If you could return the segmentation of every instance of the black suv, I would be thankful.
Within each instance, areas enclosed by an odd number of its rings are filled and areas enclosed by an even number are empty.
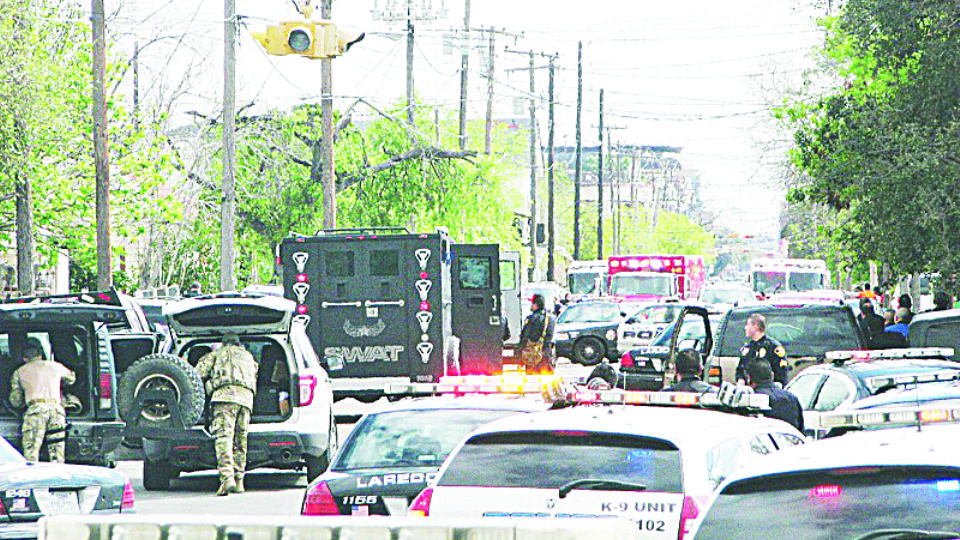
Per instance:
[[[67,413],[66,458],[68,462],[104,465],[112,464],[110,454],[121,442],[124,426],[120,419],[116,402],[117,374],[139,357],[155,352],[160,344],[160,337],[148,329],[141,310],[129,298],[111,290],[101,292],[9,299],[0,304],[0,435],[20,448],[21,412],[9,403],[10,382],[13,373],[21,364],[22,351],[28,342],[39,343],[45,356],[59,362],[75,372],[78,377],[74,385],[64,388],[64,402]],[[41,448],[41,459],[46,459],[46,448]]]
[[[909,343],[911,347],[944,347],[953,348],[954,352],[952,359],[960,362],[960,309],[950,309],[948,310],[923,312],[914,316],[909,325]]]
[[[766,334],[781,343],[786,348],[790,378],[809,365],[825,363],[827,351],[865,349],[865,341],[851,309],[848,305],[838,302],[816,302],[781,304],[770,303],[732,308],[724,317],[715,332],[715,343],[706,364],[707,382],[718,384],[723,381],[734,382],[735,373],[739,360],[740,351],[747,339],[744,330],[747,319],[753,312],[764,315],[767,327]]]

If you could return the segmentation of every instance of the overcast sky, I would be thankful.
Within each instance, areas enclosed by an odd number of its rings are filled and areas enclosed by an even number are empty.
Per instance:
[[[720,214],[723,223],[744,234],[776,233],[782,190],[777,189],[776,164],[783,160],[784,144],[769,127],[769,107],[786,88],[799,86],[803,71],[813,65],[809,52],[823,41],[814,20],[823,13],[812,8],[808,0],[675,0],[667,3],[644,0],[471,0],[471,27],[495,27],[523,38],[497,37],[496,114],[512,114],[516,99],[528,97],[528,74],[506,69],[528,66],[527,56],[505,52],[504,48],[559,54],[556,97],[557,145],[574,145],[578,40],[584,43],[584,145],[596,145],[600,88],[605,89],[605,125],[612,127],[611,140],[625,144],[682,146],[680,158],[686,168],[701,171],[704,201]],[[146,47],[141,55],[141,94],[148,100],[180,91],[173,113],[195,110],[205,114],[219,114],[222,89],[223,2],[216,1],[177,0],[107,1],[107,11],[116,13],[108,30],[127,44],[135,37],[142,45],[161,35],[163,39]],[[373,20],[374,0],[334,0],[333,18],[338,24],[368,31],[368,37],[334,62],[334,92],[341,109],[360,96],[382,107],[404,100],[406,59],[405,24]],[[238,105],[253,103],[260,107],[286,107],[318,99],[320,63],[296,57],[268,57],[245,30],[238,38]],[[446,45],[463,25],[464,0],[410,0],[445,10],[445,18],[416,23],[415,85],[419,99],[456,110],[459,101],[460,57]],[[237,0],[237,11],[249,31],[298,17],[291,0]],[[478,32],[471,38],[469,118],[483,119],[487,84],[481,77],[487,44]],[[536,93],[545,99],[548,79],[546,69],[536,71]],[[537,118],[545,137],[546,113]],[[174,122],[187,122],[189,117],[174,115]],[[381,10],[388,0],[375,0]]]

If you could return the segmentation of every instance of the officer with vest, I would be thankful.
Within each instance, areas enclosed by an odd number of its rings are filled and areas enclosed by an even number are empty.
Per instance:
[[[206,391],[210,397],[212,416],[212,430],[214,434],[220,484],[216,494],[220,496],[244,491],[244,479],[247,451],[247,435],[256,387],[258,366],[252,354],[243,347],[235,333],[225,333],[222,339],[222,346],[202,357],[197,364],[196,369],[205,384]]]
[[[23,416],[21,437],[24,456],[29,461],[39,461],[40,449],[46,437],[50,461],[63,463],[65,459],[66,418],[61,391],[61,384],[71,385],[77,380],[74,372],[56,361],[46,360],[38,344],[29,343],[25,346],[22,353],[24,364],[13,373],[9,398],[14,407],[27,407]]]
[[[749,362],[755,360],[765,361],[769,364],[774,376],[772,380],[785,385],[789,375],[785,349],[780,343],[766,335],[766,321],[764,316],[758,313],[754,313],[749,316],[745,325],[745,334],[748,340],[741,348],[739,358],[739,363],[736,369],[736,380],[741,383],[746,382],[746,367]]]

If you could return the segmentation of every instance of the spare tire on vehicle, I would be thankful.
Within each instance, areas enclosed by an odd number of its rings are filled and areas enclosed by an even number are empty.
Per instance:
[[[174,355],[162,353],[158,353],[145,356],[134,362],[121,376],[118,389],[117,400],[120,415],[125,422],[148,427],[176,427],[168,401],[164,399],[150,399],[146,395],[138,418],[134,410],[138,395],[143,391],[167,389],[173,392],[173,400],[177,403],[184,426],[191,427],[201,419],[205,403],[205,394],[202,380],[194,368],[186,361]]]

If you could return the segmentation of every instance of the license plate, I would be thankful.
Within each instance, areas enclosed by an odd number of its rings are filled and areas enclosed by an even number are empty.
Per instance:
[[[74,491],[51,491],[46,494],[46,497],[41,496],[39,491],[35,491],[40,509],[44,515],[71,514],[75,514],[79,513],[79,507],[77,493]]]

